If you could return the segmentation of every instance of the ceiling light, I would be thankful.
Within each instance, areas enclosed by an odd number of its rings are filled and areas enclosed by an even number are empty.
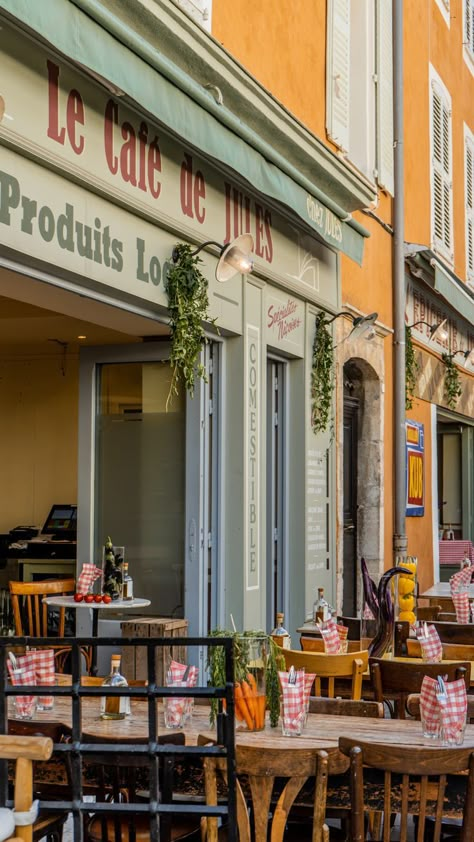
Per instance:
[[[85,335],[78,335],[77,338],[79,340],[83,340],[87,339],[87,336]]]

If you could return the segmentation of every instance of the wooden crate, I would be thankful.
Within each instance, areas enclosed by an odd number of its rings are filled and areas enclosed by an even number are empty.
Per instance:
[[[187,637],[188,621],[184,619],[150,617],[121,622],[122,638],[129,637],[159,638],[168,637]],[[147,663],[147,647],[135,646],[123,646],[122,651],[121,670],[124,677],[128,680],[136,679],[143,680],[148,678]],[[186,663],[187,652],[185,646],[174,646],[168,647],[156,646],[156,683],[162,686],[165,682],[167,666],[171,658],[182,663]]]

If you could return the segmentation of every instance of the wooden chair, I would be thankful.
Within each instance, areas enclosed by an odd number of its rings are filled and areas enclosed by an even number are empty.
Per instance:
[[[350,697],[355,700],[361,699],[362,691],[362,677],[368,666],[368,654],[367,650],[340,655],[331,655],[313,652],[304,652],[296,650],[282,649],[281,653],[284,658],[287,671],[293,665],[295,669],[304,668],[307,673],[314,673],[316,677],[314,685],[316,695],[321,697],[321,679],[327,679],[327,696],[333,698],[335,694],[335,679],[347,679],[351,681]]]
[[[32,582],[24,582],[10,581],[9,586],[15,626],[15,632],[17,636],[45,637],[52,636],[48,630],[48,618],[49,614],[47,604],[42,602],[42,598],[46,596],[61,596],[70,595],[75,592],[75,582],[73,578],[66,579],[48,580]],[[58,672],[63,672],[66,659],[71,651],[69,647],[55,647],[55,658]],[[58,613],[58,620],[57,637],[65,637],[65,607],[54,608]],[[84,658],[88,672],[91,666],[92,650],[84,647],[81,651]]]
[[[312,842],[329,842],[329,830],[325,822],[327,780],[330,769],[330,757],[323,750],[295,748],[290,755],[275,748],[236,745],[237,796],[237,822],[240,842],[266,842],[270,835],[272,842],[280,842],[289,838],[287,827],[291,807],[308,778],[314,778],[314,805],[312,819]],[[226,778],[226,759],[205,757],[203,762],[205,774],[206,803],[212,807],[218,804],[217,773]],[[205,839],[209,842],[214,842],[225,837],[225,830],[219,834],[216,819],[208,818],[204,824]],[[245,788],[251,802],[254,834],[252,834],[247,802],[240,780],[243,775],[248,783]],[[276,778],[283,787],[275,807],[271,805]],[[200,734],[197,743],[204,746],[210,741]],[[295,839],[302,839],[297,829]]]
[[[440,621],[436,621],[432,623],[438,632],[440,638],[443,643],[453,643],[470,645],[474,645],[474,624],[460,624],[454,621],[450,622]]]
[[[437,663],[413,662],[403,659],[394,660],[370,658],[369,663],[372,684],[375,700],[381,702],[387,702],[392,716],[401,719],[405,719],[406,700],[411,693],[419,693],[423,679],[425,675],[435,678],[439,675],[447,676],[448,681],[463,677],[468,691],[470,685],[471,663],[458,661]],[[390,703],[394,702],[394,707]]]
[[[441,606],[437,605],[433,605],[423,606],[417,605],[416,612],[417,620],[422,621],[433,621],[438,619],[438,616],[441,611]]]
[[[39,764],[33,763],[33,798],[43,800],[72,800],[71,779],[69,760],[69,756],[63,752],[54,752],[56,745],[71,739],[71,730],[59,723],[19,720],[8,720],[8,732],[11,737],[32,738],[46,738],[52,742],[53,750],[50,757]],[[68,817],[68,811],[55,811],[41,812],[33,827],[33,842],[38,842],[45,837],[51,842],[61,842],[64,825]]]
[[[85,777],[92,774],[96,788],[96,802],[125,801],[132,804],[149,798],[149,792],[144,792],[140,773],[145,776],[145,791],[147,786],[147,768],[150,768],[148,755],[124,753],[120,751],[120,746],[127,745],[148,744],[148,738],[138,741],[133,738],[128,739],[121,737],[119,744],[114,737],[100,738],[85,733],[82,740],[89,744],[98,743],[105,744],[109,743],[116,748],[113,752],[92,754],[82,761]],[[90,842],[150,842],[150,822],[147,813],[105,813],[93,813],[87,825],[86,840]],[[175,813],[172,817],[165,816],[161,819],[160,838],[174,842],[185,840],[192,842],[200,842],[201,834],[201,824],[200,817],[192,817]],[[164,763],[166,770],[161,776],[160,790],[164,803],[172,802],[172,770],[174,763],[172,754]],[[161,744],[185,745],[185,737],[182,732],[158,735],[157,742]]]
[[[14,810],[18,813],[31,811],[33,803],[33,761],[47,761],[51,755],[53,747],[51,739],[43,737],[28,737],[8,735],[0,735],[0,760],[16,760],[14,788]],[[11,835],[1,837],[12,842],[33,842],[33,822],[15,828],[13,818]],[[8,814],[3,815],[8,821]]]
[[[400,813],[401,839],[407,839],[407,823],[409,814],[418,817],[416,842],[424,842],[428,837],[427,816],[435,816],[432,840],[439,842],[441,835],[441,823],[446,806],[444,802],[448,775],[457,775],[468,770],[468,778],[457,777],[459,782],[466,783],[465,793],[461,801],[463,814],[460,842],[471,842],[474,838],[474,754],[470,748],[437,749],[377,743],[367,743],[342,736],[339,740],[339,750],[350,759],[351,787],[351,819],[350,842],[363,842],[366,838],[364,828],[364,810],[383,810],[385,817],[382,839],[386,842],[391,839],[391,828],[390,815]],[[364,780],[370,770],[383,772],[377,790],[371,787],[369,791],[364,788]]]
[[[384,707],[381,702],[349,699],[319,697],[311,696],[309,700],[309,713],[325,715],[354,716],[376,718],[384,718]]]
[[[300,636],[300,643],[302,651],[325,653],[325,646],[323,638]],[[347,651],[350,653],[361,651],[361,645],[359,640],[347,640],[348,646]]]
[[[474,644],[472,645],[451,643],[442,643],[443,656],[443,660],[453,660],[474,662]],[[416,639],[410,639],[407,643],[407,653],[409,657],[421,657],[421,647],[420,642]]]

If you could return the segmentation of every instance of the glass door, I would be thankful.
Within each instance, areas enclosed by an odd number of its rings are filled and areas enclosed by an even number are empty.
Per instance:
[[[285,539],[284,516],[285,460],[285,363],[270,358],[267,363],[267,518],[267,627],[270,631],[275,625],[277,612],[287,613],[288,603],[288,595],[285,591],[284,546]]]

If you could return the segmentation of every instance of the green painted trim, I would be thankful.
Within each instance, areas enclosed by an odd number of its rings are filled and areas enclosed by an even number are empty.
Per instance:
[[[234,115],[215,102],[208,92],[197,84],[94,0],[49,0],[39,3],[34,0],[0,0],[0,7],[29,30],[33,30],[69,59],[83,65],[114,84],[169,130],[206,156],[230,168],[259,192],[288,207],[332,249],[341,251],[361,265],[363,252],[363,238],[370,234],[355,220],[347,220],[346,212],[291,166]],[[315,213],[316,220],[309,217],[308,197],[321,206],[322,214]],[[87,8],[89,15],[78,9],[79,5]],[[90,15],[101,21],[99,26]],[[173,81],[163,75],[165,71]]]
[[[414,256],[414,262],[423,272],[423,279],[440,295],[445,299],[447,305],[458,313],[467,322],[474,325],[474,294],[467,288],[465,283],[453,272],[441,264],[435,252],[428,248],[420,251]]]

